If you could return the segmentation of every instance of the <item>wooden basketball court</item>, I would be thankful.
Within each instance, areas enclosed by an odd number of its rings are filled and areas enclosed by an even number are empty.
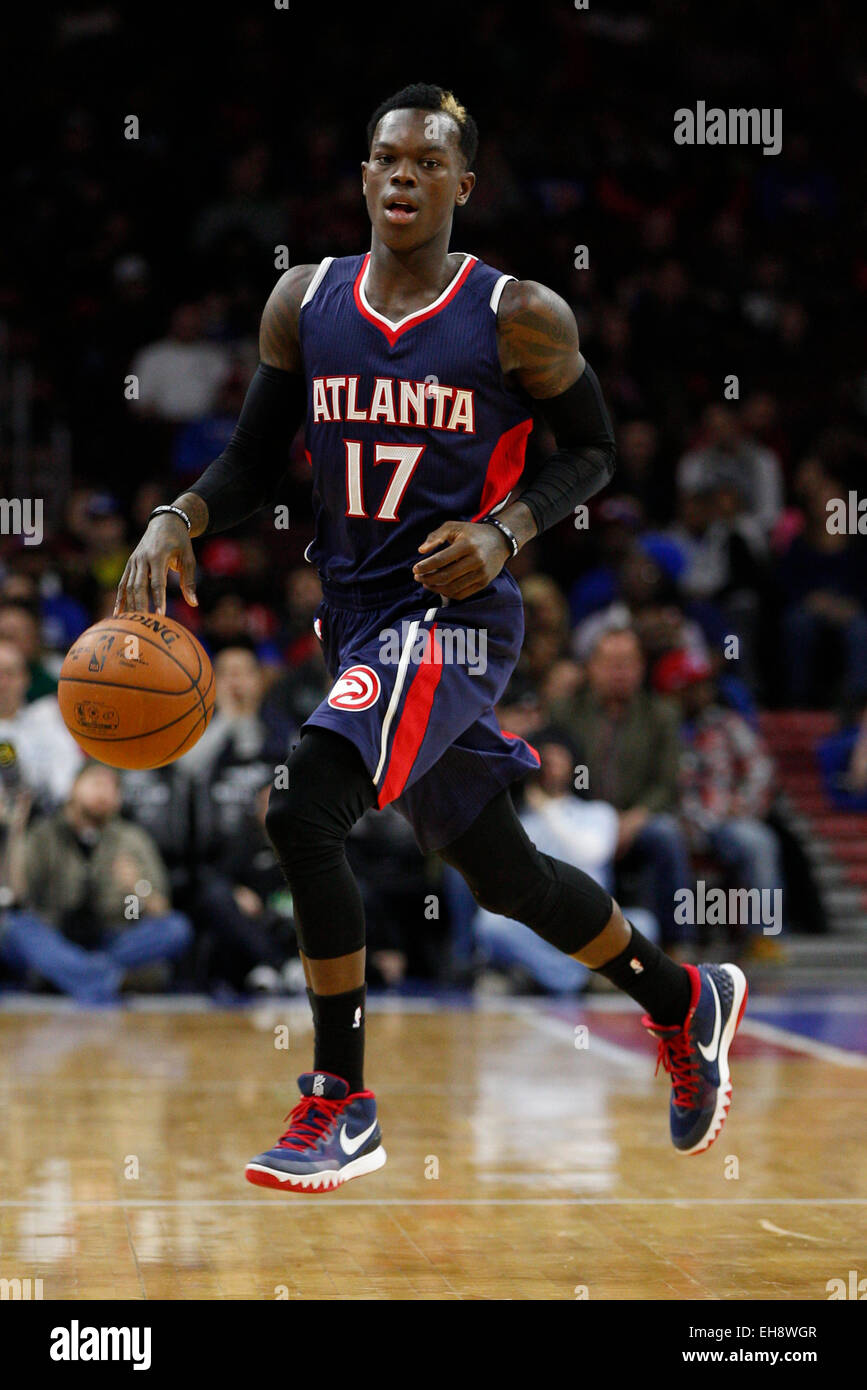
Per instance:
[[[755,999],[732,1055],[735,1102],[723,1135],[708,1153],[692,1159],[675,1155],[667,1135],[668,1078],[654,1078],[655,1056],[633,1006],[558,1004],[457,1007],[422,1001],[370,1005],[368,1082],[378,1093],[388,1164],[384,1170],[319,1198],[271,1194],[244,1182],[244,1162],[275,1139],[295,1096],[294,1076],[309,1067],[310,1033],[306,1003],[236,1011],[166,1006],[85,1012],[62,1006],[37,1011],[31,998],[0,1010],[0,1278],[42,1280],[42,1298],[48,1299],[738,1299],[827,1299],[826,1283],[863,1267],[867,1230],[867,1058],[857,1001],[838,996],[818,1004],[833,1020],[817,1028],[780,1014],[780,1001]]]

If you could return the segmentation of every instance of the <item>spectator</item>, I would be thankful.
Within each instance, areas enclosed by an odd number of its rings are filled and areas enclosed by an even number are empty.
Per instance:
[[[168,336],[141,349],[133,359],[129,372],[138,379],[138,398],[134,403],[139,413],[172,424],[188,422],[208,415],[214,407],[220,387],[229,374],[231,361],[226,349],[202,337],[202,319],[199,305],[189,302],[180,305],[172,314]]]
[[[774,767],[760,737],[740,715],[719,705],[711,667],[683,650],[667,654],[653,670],[654,689],[678,702],[682,712],[681,814],[684,831],[693,853],[714,855],[732,875],[737,886],[772,893],[782,890],[781,856],[776,833],[765,820],[772,801]]]
[[[246,813],[219,869],[208,870],[197,896],[196,912],[202,935],[210,937],[217,948],[210,969],[238,989],[271,994],[304,992],[305,981],[295,942],[291,895],[265,829],[265,817],[272,783],[270,779],[256,792],[252,810]]]
[[[147,834],[120,816],[120,783],[114,770],[92,762],[80,771],[63,808],[31,826],[23,846],[22,909],[7,914],[0,946],[4,962],[18,973],[31,972],[85,1003],[114,1000],[125,981],[132,983],[144,967],[164,966],[183,954],[193,940],[189,919],[171,909],[166,872],[155,846]]]
[[[25,700],[30,675],[24,656],[18,646],[7,640],[0,640],[0,741],[11,748],[19,764],[23,781],[30,789],[39,808],[43,810],[54,809],[68,794],[74,779],[85,760],[78,745],[66,729],[55,697],[47,694],[28,705]]]
[[[254,652],[246,646],[225,647],[215,659],[216,709],[208,728],[184,759],[185,774],[194,778],[195,820],[195,848],[198,859],[220,864],[231,850],[246,816],[253,810],[257,791],[266,781],[273,782],[275,767],[287,753],[260,714],[263,694],[262,668]]]
[[[677,590],[690,615],[699,622],[710,645],[717,649],[730,633],[740,637],[740,669],[744,679],[754,689],[759,677],[758,651],[761,602],[767,595],[767,542],[758,521],[744,512],[744,496],[739,474],[730,464],[717,464],[684,486],[678,496],[678,521],[666,534],[678,550]]]
[[[804,508],[804,530],[796,536],[778,565],[778,579],[783,610],[781,628],[786,701],[801,708],[816,704],[828,705],[835,689],[831,677],[835,666],[842,669],[838,684],[843,698],[857,705],[867,699],[867,616],[864,605],[867,582],[864,549],[862,538],[828,529],[828,502],[848,495],[843,478],[832,471],[830,465],[810,459],[798,473],[795,484]]]
[[[549,729],[539,738],[540,772],[525,783],[525,801],[520,816],[523,827],[539,850],[580,868],[609,891],[613,889],[614,859],[618,841],[619,818],[615,809],[603,801],[582,800],[574,795],[575,753],[556,729]],[[577,992],[585,986],[590,972],[577,960],[561,952],[520,923],[480,909],[475,914],[473,929],[484,960],[490,966],[506,972],[520,989],[525,980],[550,993]],[[640,909],[623,907],[624,913],[643,934],[656,941],[659,930],[653,915]]]
[[[587,661],[585,683],[573,700],[552,706],[552,717],[567,731],[578,751],[578,761],[587,767],[590,795],[613,805],[619,814],[616,856],[620,875],[635,873],[650,881],[637,900],[656,915],[664,945],[682,944],[684,927],[674,921],[675,892],[691,882],[686,845],[677,816],[679,788],[679,746],[677,711],[658,696],[643,690],[644,660],[637,636],[631,628],[601,633]]]
[[[28,667],[29,684],[24,697],[29,705],[42,697],[56,695],[57,681],[42,660],[40,625],[38,613],[33,607],[18,603],[0,602],[0,642],[9,642],[18,647]]]
[[[723,469],[732,475],[744,499],[744,508],[747,515],[755,519],[767,536],[773,529],[783,509],[782,473],[779,460],[774,451],[743,435],[737,411],[730,404],[714,403],[706,408],[703,418],[704,441],[700,446],[685,453],[677,466],[676,478],[678,490],[699,491]]]

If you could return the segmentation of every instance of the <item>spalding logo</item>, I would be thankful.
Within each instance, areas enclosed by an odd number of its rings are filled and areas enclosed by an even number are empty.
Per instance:
[[[82,701],[76,703],[74,709],[76,723],[81,729],[100,731],[114,730],[118,727],[119,719],[116,709],[98,703],[94,701]]]
[[[372,706],[377,700],[381,692],[381,685],[378,675],[369,666],[359,665],[350,668],[341,674],[329,694],[327,702],[331,707],[341,710],[363,710]]]

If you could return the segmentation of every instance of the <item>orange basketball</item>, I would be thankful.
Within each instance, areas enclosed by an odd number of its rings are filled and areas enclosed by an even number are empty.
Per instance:
[[[214,676],[209,657],[197,639],[178,622],[149,613],[135,612],[98,622],[86,630],[70,648],[60,672],[58,694],[59,706],[67,727],[85,753],[110,766],[126,769],[151,769],[169,764],[183,755],[199,740],[213,713],[215,696]]]

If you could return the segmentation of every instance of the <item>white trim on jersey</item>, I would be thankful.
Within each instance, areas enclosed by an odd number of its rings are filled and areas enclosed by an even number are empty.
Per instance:
[[[377,784],[383,772],[387,760],[388,740],[391,726],[402,692],[415,640],[418,633],[421,621],[430,622],[438,612],[438,607],[434,606],[425,613],[423,620],[414,620],[408,631],[402,652],[394,687],[382,725],[380,756],[373,778],[373,783]]]
[[[516,281],[516,277],[508,274],[502,274],[495,284],[490,299],[490,308],[496,316],[500,299],[506,284],[510,281]]]
[[[330,256],[323,259],[309,284],[301,303],[300,308],[302,308],[312,299],[325,276],[335,257]]]
[[[465,258],[455,275],[439,296],[431,303],[405,316],[400,320],[396,322],[389,319],[372,308],[365,293],[365,287],[370,268],[369,259],[359,286],[359,295],[367,313],[391,329],[396,330],[400,329],[421,315],[425,315],[439,306],[448,296],[454,288],[455,284],[467,267],[469,262],[475,262],[478,258],[468,253],[464,253]]]

